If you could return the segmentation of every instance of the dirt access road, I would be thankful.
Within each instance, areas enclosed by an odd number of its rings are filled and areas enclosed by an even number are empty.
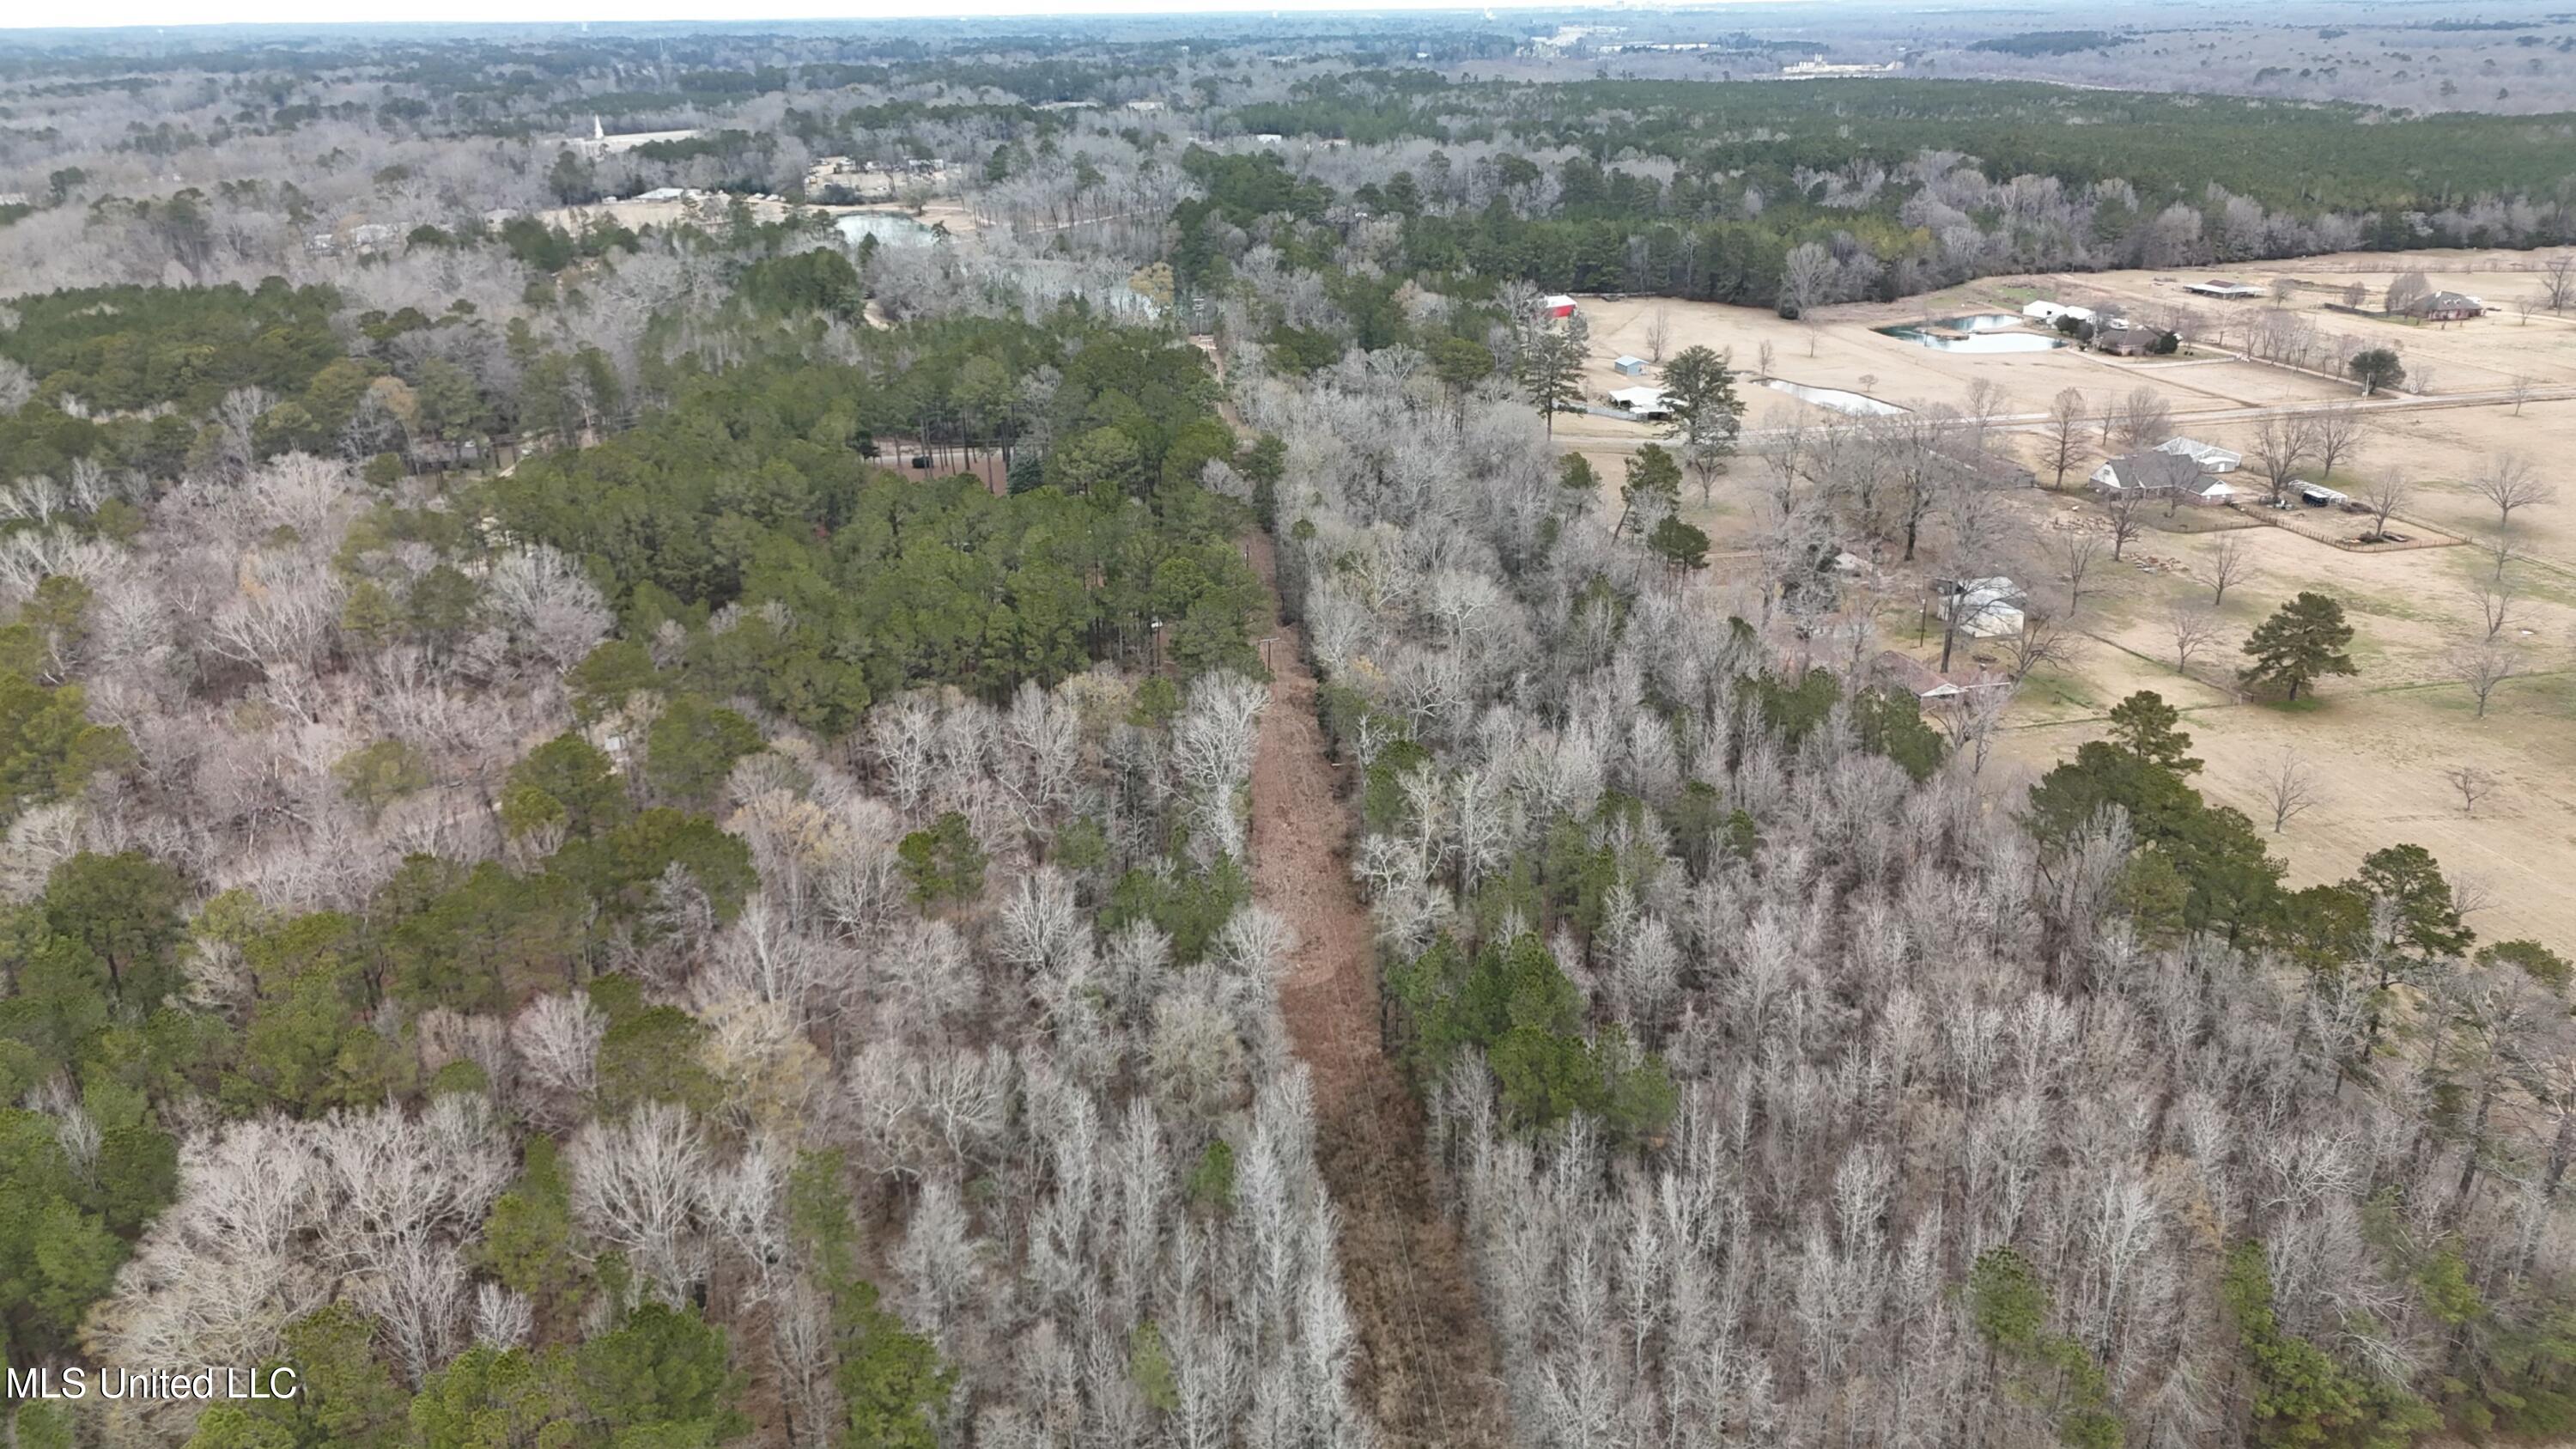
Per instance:
[[[1338,1244],[1346,1294],[1361,1336],[1357,1396],[1381,1426],[1389,1449],[1505,1445],[1507,1419],[1497,1354],[1480,1307],[1465,1246],[1434,1194],[1420,1106],[1382,1047],[1372,925],[1344,860],[1354,821],[1338,795],[1316,710],[1316,683],[1295,628],[1278,624],[1274,544],[1256,533],[1249,548],[1272,599],[1272,696],[1260,722],[1251,786],[1254,897],[1292,923],[1298,945],[1280,1000],[1294,1048],[1309,1068],[1315,1097],[1319,1166],[1341,1216]]]

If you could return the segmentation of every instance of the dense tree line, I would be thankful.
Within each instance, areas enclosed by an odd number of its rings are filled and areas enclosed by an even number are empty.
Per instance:
[[[753,369],[694,384],[644,425],[592,449],[539,458],[493,489],[497,520],[514,535],[548,543],[596,568],[649,676],[646,641],[698,687],[719,698],[741,693],[809,727],[837,735],[852,727],[871,701],[937,682],[1000,700],[1025,679],[1052,685],[1105,656],[1141,663],[1166,658],[1186,676],[1248,663],[1245,620],[1258,591],[1231,539],[1232,505],[1200,488],[1193,469],[1234,446],[1207,406],[1195,353],[1106,336],[1072,357],[1048,400],[1047,431],[1061,440],[1025,491],[998,497],[971,478],[905,482],[859,450],[905,419],[868,401],[874,391],[865,372],[831,368]]]
[[[137,528],[112,537],[65,515],[31,527],[67,564],[20,598],[5,644],[37,694],[20,707],[0,949],[0,1082],[10,1098],[0,1269],[12,1366],[177,1356],[296,1368],[305,1397],[193,1415],[185,1405],[17,1405],[17,1441],[297,1445],[632,1444],[1029,1442],[1049,1424],[1114,1441],[1358,1443],[1364,1421],[1345,1397],[1347,1335],[1301,1078],[1288,1068],[1273,990],[1288,937],[1246,899],[1242,787],[1264,690],[1244,677],[1242,558],[1217,540],[1226,503],[1182,477],[1101,472],[1078,490],[1049,454],[1025,493],[885,478],[835,434],[835,472],[801,449],[821,407],[864,396],[864,375],[779,367],[736,380],[774,401],[738,463],[836,499],[833,526],[781,526],[761,557],[922,534],[943,549],[1099,547],[1092,565],[1227,588],[1224,647],[1194,654],[1191,607],[1170,605],[1163,668],[1141,649],[1124,675],[1073,657],[970,695],[897,685],[831,733],[810,732],[760,698],[778,672],[725,654],[724,638],[778,620],[776,598],[672,601],[701,638],[677,650],[634,586],[605,596],[568,557],[511,531],[457,528],[452,499],[425,482],[382,495],[342,464],[293,455],[136,497]],[[1158,409],[1152,427],[1092,426],[1168,463],[1187,410],[1154,389],[1159,340],[1097,336],[1070,378],[1124,383]],[[743,405],[714,378],[600,461],[692,463],[662,452]],[[915,608],[983,586],[917,572]]]
[[[2435,211],[2481,194],[2551,197],[2568,174],[2547,135],[2519,119],[2467,116],[2397,118],[2360,106],[2283,107],[2246,99],[1931,80],[1862,80],[1824,88],[1745,83],[1614,81],[1449,85],[1420,71],[1308,81],[1316,108],[1298,128],[1324,137],[1348,134],[1336,117],[1339,96],[1407,97],[1416,121],[1375,141],[1477,139],[1461,122],[1472,117],[1537,151],[1572,144],[1598,161],[1630,152],[1680,163],[1686,173],[1742,172],[1767,192],[1803,171],[1895,169],[1926,149],[1976,156],[2004,173],[2050,176],[2073,188],[2115,178],[2126,180],[2152,208],[2176,200],[2195,204],[2210,184],[2283,210]]]
[[[2497,117],[2392,118],[2357,107],[2281,108],[2229,99],[1911,80],[1824,87],[1678,82],[1444,85],[1420,71],[1311,80],[1305,102],[1247,107],[1233,117],[1242,129],[1330,138],[1291,167],[1274,152],[1184,157],[1207,196],[1174,210],[1184,278],[1205,277],[1233,241],[1208,229],[1212,211],[1239,234],[1260,218],[1332,219],[1348,238],[1383,220],[1400,227],[1402,263],[1417,272],[1527,278],[1552,288],[1635,291],[1794,308],[1853,297],[1892,298],[1995,272],[2036,268],[2194,265],[2354,248],[2557,245],[2576,239],[2565,161],[2537,132]],[[1799,247],[1820,247],[1830,265],[1812,283],[1790,277],[1785,257]]]
[[[263,380],[231,380],[174,459],[73,457],[67,482],[22,477],[11,495],[0,668],[7,913],[0,943],[0,1083],[11,1102],[0,1271],[11,1365],[171,1357],[294,1367],[306,1396],[266,1406],[14,1406],[16,1442],[225,1446],[1033,1442],[1038,1434],[1276,1444],[1363,1439],[1302,1078],[1286,1058],[1273,989],[1288,935],[1248,903],[1242,789],[1262,693],[1245,631],[1259,592],[1236,545],[1242,481],[1276,465],[1238,454],[1198,351],[1065,312],[1040,323],[964,316],[844,334],[849,276],[744,232],[741,283],[687,320],[741,343],[733,371],[639,334],[625,357],[473,319],[357,313],[328,292],[183,292],[211,314],[295,298],[323,363],[294,401],[343,368],[403,401],[389,451],[445,461],[414,402],[438,391],[454,440],[519,421],[554,447],[492,481],[414,475],[366,445],[299,453]],[[68,397],[76,365],[46,353],[35,409]],[[75,297],[38,320],[116,316]]]

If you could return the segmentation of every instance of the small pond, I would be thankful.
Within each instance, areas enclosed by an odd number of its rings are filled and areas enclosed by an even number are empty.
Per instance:
[[[1905,414],[1909,409],[1861,394],[1839,389],[1813,387],[1777,379],[1767,379],[1763,385],[1771,389],[1783,392],[1809,403],[1835,411],[1858,416],[1887,416]]]
[[[1913,341],[1938,350],[1978,353],[2038,352],[2065,346],[2067,338],[2023,329],[2025,319],[2015,314],[1987,313],[1934,319],[1923,325],[1910,324],[1873,329],[1882,335]]]
[[[933,228],[911,216],[898,212],[859,211],[840,214],[835,224],[846,240],[854,246],[866,237],[874,237],[881,246],[928,246],[937,238]]]

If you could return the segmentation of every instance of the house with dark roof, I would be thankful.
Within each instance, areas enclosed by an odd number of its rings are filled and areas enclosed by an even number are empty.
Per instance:
[[[2196,494],[2202,485],[2203,470],[2199,462],[2191,457],[2159,451],[2148,451],[2111,459],[2095,470],[2088,481],[2107,498],[2129,494],[2158,497],[2184,489]]]
[[[2449,321],[2466,320],[2481,316],[2486,309],[2481,299],[2454,291],[2434,291],[2408,305],[2405,309],[2407,314],[2426,321]]]
[[[2155,353],[2165,333],[2162,329],[2135,324],[2125,328],[2098,332],[2093,344],[2096,351],[2116,356],[2141,356]]]

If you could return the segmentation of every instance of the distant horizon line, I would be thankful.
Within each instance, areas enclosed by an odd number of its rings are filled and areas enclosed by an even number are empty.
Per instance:
[[[733,17],[693,13],[635,14],[653,8],[652,0],[618,14],[570,14],[530,18],[523,15],[459,14],[452,3],[436,15],[383,17],[355,20],[300,13],[300,7],[320,0],[288,0],[299,12],[230,20],[152,16],[156,0],[137,17],[83,25],[23,24],[0,19],[0,35],[100,36],[139,32],[239,32],[252,30],[351,31],[407,27],[443,30],[695,26],[736,30],[780,23],[873,25],[900,22],[969,22],[1150,18],[1240,18],[1273,15],[1376,17],[1389,15],[1474,14],[1505,10],[1639,14],[1834,3],[1838,0],[1604,0],[1570,5],[1561,0],[1484,0],[1484,4],[1448,0],[1393,0],[1375,5],[1353,5],[1347,0],[1186,0],[1181,6],[1150,0],[1077,0],[1069,7],[1029,8],[1033,0],[999,0],[990,8],[894,0],[851,14],[842,0],[800,8],[791,3],[776,14]],[[1843,0],[1853,9],[1897,8],[1879,0]],[[680,0],[673,11],[693,9],[707,0]]]

